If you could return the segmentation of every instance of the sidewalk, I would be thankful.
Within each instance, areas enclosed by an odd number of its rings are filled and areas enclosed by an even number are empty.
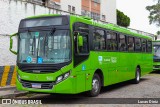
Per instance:
[[[6,86],[4,87],[0,87],[0,99],[5,98],[14,98],[20,96],[26,95],[28,92],[26,91],[18,91],[17,92],[16,87],[12,86]]]

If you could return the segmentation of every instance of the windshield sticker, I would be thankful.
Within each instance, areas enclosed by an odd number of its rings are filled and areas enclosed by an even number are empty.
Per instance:
[[[32,61],[32,57],[28,56],[27,59],[26,57],[27,63],[31,63]]]
[[[39,32],[35,32],[35,37],[39,37]]]
[[[83,71],[86,70],[86,65],[82,65],[82,69]]]
[[[43,61],[43,60],[40,56],[38,59],[38,63],[42,63]]]

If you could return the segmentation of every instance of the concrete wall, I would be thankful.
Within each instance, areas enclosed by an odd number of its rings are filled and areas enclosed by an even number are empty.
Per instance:
[[[36,5],[36,6],[32,4],[26,3],[19,1],[15,2],[17,1],[12,0],[9,2],[10,0],[0,0],[0,13],[1,11],[0,18],[0,52],[0,66],[9,65],[15,65],[16,63],[16,55],[12,54],[9,50],[9,36],[3,36],[3,34],[10,34],[14,33],[18,31],[18,27],[20,20],[26,17],[35,15],[46,14],[53,13],[53,10],[48,10],[50,9],[39,6]],[[16,39],[14,39],[14,45],[13,45],[16,50],[17,43]]]
[[[61,0],[61,4],[60,2],[61,6],[61,10],[69,11],[68,10],[68,5],[74,6],[75,8],[75,13],[77,14],[81,14],[81,0]]]
[[[102,14],[106,16],[106,21],[112,23],[117,24],[116,10],[116,0],[101,0],[101,16]]]

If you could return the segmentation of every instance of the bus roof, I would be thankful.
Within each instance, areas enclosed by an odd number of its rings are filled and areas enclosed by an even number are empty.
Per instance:
[[[92,19],[88,17],[83,16],[69,15],[52,14],[48,14],[44,15],[41,15],[28,17],[25,19],[31,19],[45,17],[61,16],[71,16],[71,18],[77,19],[81,22],[91,25],[97,26],[98,27],[105,28],[109,30],[113,30],[114,31],[123,33],[127,35],[130,35],[143,38],[153,40],[151,39],[153,38],[148,35],[144,35],[137,33],[134,32],[127,28],[123,27],[113,24],[105,22],[99,22],[95,21]]]

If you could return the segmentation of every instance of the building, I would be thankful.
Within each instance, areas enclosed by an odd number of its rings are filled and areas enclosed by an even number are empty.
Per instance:
[[[60,10],[66,11],[72,13],[78,14],[86,16],[88,16],[94,19],[101,20],[116,24],[117,21],[116,16],[116,0],[42,0],[41,4],[42,2],[46,2],[44,4],[49,7],[54,8]],[[31,0],[35,2],[40,2],[40,0]]]

